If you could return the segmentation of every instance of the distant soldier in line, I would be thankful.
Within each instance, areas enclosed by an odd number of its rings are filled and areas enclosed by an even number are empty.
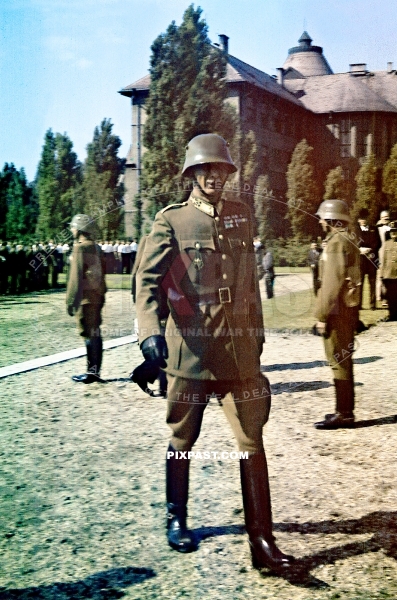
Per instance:
[[[273,298],[274,294],[274,282],[275,278],[274,265],[274,261],[272,252],[267,248],[263,248],[264,255],[262,262],[264,274],[264,278],[267,297],[269,299]]]
[[[355,242],[350,240],[348,226],[351,221],[346,203],[341,200],[333,199],[322,202],[316,214],[326,236],[326,244],[320,260],[320,273],[321,285],[316,298],[315,311],[317,332],[323,335],[326,356],[333,372],[336,396],[336,413],[326,415],[323,421],[315,423],[316,429],[333,429],[354,427],[354,385],[352,356],[354,348],[354,333],[357,326],[361,284],[360,271],[360,254]]]
[[[6,245],[0,239],[0,294],[3,295],[8,292],[8,250]]]
[[[369,211],[365,208],[360,210],[358,221],[358,232],[360,237],[360,241],[359,245],[360,249],[361,286],[360,291],[361,295],[360,304],[360,308],[363,309],[362,300],[365,274],[368,278],[370,297],[370,310],[376,310],[376,288],[377,266],[379,244],[377,231],[367,222]]]
[[[292,565],[293,557],[283,554],[277,546],[273,535],[269,481],[262,434],[270,412],[270,386],[260,369],[260,357],[264,340],[263,322],[253,243],[252,217],[248,206],[239,201],[224,200],[222,191],[228,176],[237,170],[231,158],[227,144],[223,138],[212,133],[195,136],[188,145],[182,174],[195,179],[195,186],[187,202],[168,206],[157,214],[151,232],[148,236],[137,276],[137,309],[141,349],[145,359],[166,370],[168,382],[168,401],[167,422],[172,431],[166,462],[167,536],[169,545],[180,553],[196,550],[197,543],[193,532],[186,525],[190,459],[187,455],[199,436],[204,412],[210,398],[215,394],[236,436],[239,450],[248,453],[248,458],[239,460],[244,510],[253,566],[259,569],[267,567],[277,572],[287,572]],[[167,322],[165,336],[161,335],[160,289],[167,294],[170,313]]]
[[[382,264],[383,260],[383,254],[384,250],[385,242],[391,238],[390,231],[390,214],[388,210],[381,211],[379,220],[376,225],[378,233],[379,240],[378,244],[379,248],[378,254],[379,264]],[[382,283],[380,273],[380,269],[377,270],[376,292],[376,296],[378,301],[382,301],[382,306],[387,306],[387,301],[382,296]]]
[[[261,280],[264,274],[263,264],[263,245],[259,237],[255,237],[253,242],[257,271],[258,279]]]
[[[389,321],[397,321],[397,221],[390,222],[390,239],[386,240],[384,246],[382,256],[382,262],[380,266],[380,274],[381,280],[386,289],[386,298],[389,309]]]
[[[134,268],[134,265],[136,260],[139,247],[137,242],[134,238],[130,245],[131,249],[130,257],[131,263],[131,272]]]
[[[321,253],[316,242],[311,242],[310,249],[308,255],[307,261],[311,270],[313,283],[313,290],[315,295],[317,295],[318,290],[320,286],[319,275],[319,262]]]
[[[100,328],[101,322],[101,311],[105,300],[106,286],[105,280],[106,264],[100,248],[95,242],[96,232],[96,225],[90,216],[83,214],[76,214],[69,225],[75,241],[71,258],[69,278],[67,286],[66,297],[67,312],[71,316],[76,315],[77,324],[79,333],[84,338],[87,352],[87,370],[85,374],[72,376],[73,381],[89,384],[95,382],[101,382],[100,375],[103,348]]]

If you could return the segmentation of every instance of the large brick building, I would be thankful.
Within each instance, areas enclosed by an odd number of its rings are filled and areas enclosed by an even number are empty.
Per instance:
[[[389,62],[385,71],[370,72],[366,64],[351,64],[348,72],[334,74],[324,55],[321,47],[312,45],[312,39],[305,31],[299,39],[299,45],[290,49],[286,60],[276,76],[271,76],[229,54],[228,37],[224,35],[219,36],[219,46],[227,55],[227,75],[228,99],[237,109],[243,132],[255,131],[259,152],[258,174],[269,175],[270,189],[281,202],[275,203],[275,210],[281,213],[285,211],[286,173],[293,149],[303,137],[314,147],[316,159],[323,173],[339,165],[344,168],[345,177],[353,181],[359,166],[370,153],[374,153],[380,167],[387,159],[392,147],[397,141],[397,73]],[[132,220],[134,210],[133,197],[138,190],[142,155],[142,138],[145,121],[145,102],[149,92],[150,76],[148,75],[122,89],[119,93],[131,98],[132,120],[132,142],[127,158],[125,180],[126,235],[134,235]]]

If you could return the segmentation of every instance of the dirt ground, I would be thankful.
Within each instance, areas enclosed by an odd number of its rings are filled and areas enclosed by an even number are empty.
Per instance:
[[[71,374],[84,372],[85,360],[80,358],[0,380],[1,417],[0,600],[155,599],[183,599],[376,600],[397,598],[397,553],[396,440],[397,414],[395,368],[397,323],[382,322],[356,337],[355,363],[357,428],[324,433],[313,428],[313,423],[335,408],[331,372],[325,362],[321,338],[306,334],[269,332],[261,363],[272,384],[272,412],[263,434],[269,464],[275,534],[281,549],[298,557],[297,567],[289,580],[259,573],[251,567],[247,538],[244,530],[238,459],[192,459],[189,522],[201,541],[197,552],[183,556],[169,549],[164,533],[164,459],[169,434],[165,422],[165,400],[148,398],[127,376],[142,359],[136,343],[105,351],[103,373],[106,384],[85,386],[71,382]],[[0,305],[0,322],[4,337],[1,366],[82,345],[64,309],[63,292],[5,299]],[[210,401],[195,451],[232,452],[237,448],[220,406]],[[127,291],[110,291],[105,312],[105,338],[131,334],[134,311]]]

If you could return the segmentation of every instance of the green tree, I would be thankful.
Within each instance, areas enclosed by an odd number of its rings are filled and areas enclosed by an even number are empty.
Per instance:
[[[320,193],[315,172],[314,162],[312,154],[313,149],[304,138],[295,148],[287,170],[287,184],[288,216],[294,236],[312,236],[317,232],[318,226],[317,219],[313,217],[320,203]]]
[[[34,232],[38,214],[38,208],[33,187],[28,183],[23,167],[19,173],[16,169],[11,178],[7,192],[6,236],[8,240],[17,240],[31,236]]]
[[[342,167],[338,166],[328,172],[325,183],[325,192],[323,198],[324,200],[333,199],[338,199],[342,200],[347,201],[348,196],[348,192],[347,185],[344,175]]]
[[[146,151],[143,157],[143,169],[141,179],[141,194],[137,199],[137,209],[143,201],[142,209],[151,219],[161,207],[171,202],[175,202],[186,196],[186,186],[181,184],[180,174],[183,163],[186,144],[195,135],[211,132],[217,133],[230,140],[234,137],[236,120],[231,106],[224,102],[226,95],[226,60],[224,54],[212,46],[208,37],[208,28],[206,23],[201,17],[202,9],[190,5],[184,14],[182,24],[178,27],[173,21],[165,33],[158,36],[151,48],[152,52],[150,64],[151,86],[146,106],[147,116],[144,135],[144,143]]]
[[[33,186],[28,182],[23,167],[19,172],[13,164],[6,163],[0,173],[0,238],[17,241],[18,239],[25,238],[34,233],[37,220],[38,208]]]
[[[87,145],[87,157],[84,165],[83,176],[84,212],[97,219],[98,228],[102,236],[112,239],[120,234],[120,226],[123,214],[123,200],[124,188],[121,178],[124,168],[124,159],[118,158],[118,151],[121,145],[121,139],[112,133],[113,125],[109,119],[103,119],[99,127],[95,128],[92,142]]]
[[[8,189],[14,173],[18,172],[13,163],[9,164],[5,163],[3,168],[0,174],[0,239],[3,239],[7,237],[6,231],[6,227],[8,207],[7,199]]]
[[[54,134],[50,128],[46,133],[40,161],[38,167],[36,178],[36,189],[39,205],[39,216],[37,230],[39,235],[45,239],[54,237],[64,229],[72,216],[74,205],[74,196],[81,180],[81,165],[78,160],[76,153],[72,150],[73,144],[66,134]]]
[[[274,237],[274,236],[271,224],[271,214],[274,209],[273,202],[274,202],[274,198],[272,190],[270,190],[269,179],[268,175],[262,175],[258,177],[255,187],[254,200],[255,214],[258,232],[258,234],[263,244],[265,244]]]
[[[257,159],[258,155],[258,149],[256,137],[254,131],[250,130],[245,136],[241,136],[241,141],[240,158],[242,178],[243,182],[253,187],[253,181],[258,165]]]
[[[353,219],[356,219],[361,209],[367,209],[369,213],[368,217],[368,221],[372,223],[376,222],[378,218],[380,210],[380,198],[377,189],[378,171],[374,154],[370,154],[360,168],[356,176],[356,181],[357,185],[356,192],[356,200],[353,206],[352,215]]]
[[[389,204],[390,209],[393,213],[397,213],[397,144],[395,144],[391,151],[390,156],[384,165],[382,175],[382,191],[386,194]]]

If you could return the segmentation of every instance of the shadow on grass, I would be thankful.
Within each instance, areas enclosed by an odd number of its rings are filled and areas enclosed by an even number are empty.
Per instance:
[[[396,415],[392,415],[375,419],[364,420],[358,421],[355,422],[355,429],[376,426],[381,425],[396,424],[397,422],[397,413]]]
[[[329,388],[334,385],[326,381],[314,381],[290,382],[283,382],[271,384],[272,395],[278,395],[284,393],[291,393],[307,391],[314,391]]]
[[[304,535],[320,535],[343,534],[353,535],[373,533],[372,538],[366,541],[352,542],[340,545],[298,558],[288,573],[272,573],[264,569],[261,574],[265,576],[272,575],[280,576],[293,585],[306,588],[329,588],[327,583],[311,575],[310,571],[322,565],[332,564],[336,561],[372,552],[376,552],[382,549],[390,557],[397,560],[397,512],[386,512],[380,511],[366,515],[360,519],[336,520],[330,520],[318,522],[294,523],[274,523],[274,531],[289,533],[298,533]],[[203,527],[195,530],[199,541],[209,538],[233,534],[237,535],[245,533],[245,528],[241,525],[232,525],[223,527]]]
[[[131,567],[125,567],[123,568],[116,568],[95,574],[77,582],[67,583],[60,582],[40,586],[21,589],[10,589],[0,588],[0,600],[81,600],[85,599],[94,600],[109,600],[118,598],[122,598],[126,595],[122,590],[128,587],[141,582],[157,575],[151,568]]]
[[[277,371],[294,370],[300,370],[323,367],[328,366],[328,362],[325,360],[317,360],[315,361],[306,362],[298,363],[294,363],[278,364],[262,366],[260,371],[267,372]],[[356,358],[352,360],[354,364],[366,364],[378,361],[384,358],[380,356],[371,356],[369,357]]]

